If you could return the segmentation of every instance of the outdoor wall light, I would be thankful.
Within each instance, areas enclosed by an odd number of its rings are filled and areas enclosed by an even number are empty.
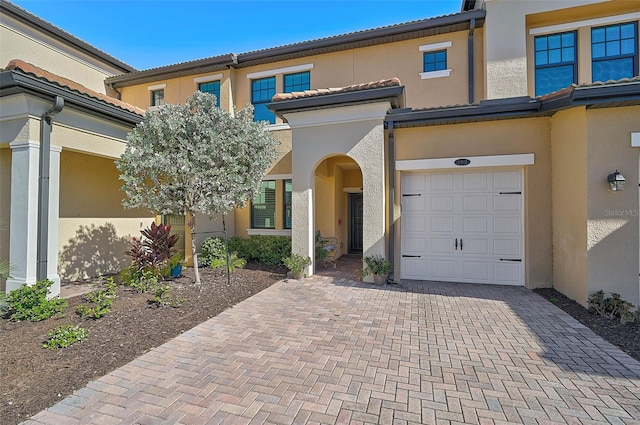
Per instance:
[[[626,181],[625,177],[616,170],[615,172],[608,175],[607,179],[610,185],[611,190],[614,191],[621,191],[624,189],[625,181]]]

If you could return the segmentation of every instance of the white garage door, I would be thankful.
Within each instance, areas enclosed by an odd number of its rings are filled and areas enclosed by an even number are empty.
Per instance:
[[[402,179],[401,251],[402,257],[401,278],[411,279],[515,285],[524,285],[523,242],[523,215],[522,170],[508,170],[502,171],[415,173],[404,173]]]

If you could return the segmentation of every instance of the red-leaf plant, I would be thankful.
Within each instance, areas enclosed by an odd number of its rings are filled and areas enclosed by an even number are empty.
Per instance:
[[[159,272],[169,258],[177,252],[175,246],[179,239],[179,235],[170,235],[171,225],[165,225],[163,224],[157,225],[153,221],[151,226],[141,231],[142,237],[140,238],[133,237],[131,248],[125,254],[131,257],[135,266],[140,270],[149,269]]]

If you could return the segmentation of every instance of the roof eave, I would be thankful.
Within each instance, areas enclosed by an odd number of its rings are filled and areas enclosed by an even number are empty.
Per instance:
[[[337,107],[361,103],[371,103],[377,101],[390,101],[391,105],[395,108],[403,106],[403,102],[404,86],[394,86],[371,89],[338,93],[318,95],[287,100],[280,100],[273,102],[267,104],[267,108],[273,111],[279,116],[285,113],[306,110],[320,109]]]
[[[134,126],[142,120],[143,116],[139,115],[116,106],[110,105],[102,101],[76,92],[41,79],[34,76],[13,70],[0,71],[0,97],[3,97],[15,94],[24,93],[51,100],[58,96],[62,96],[65,100],[66,105],[75,106],[81,110],[102,118],[108,118],[109,120],[130,126]]]
[[[171,65],[137,72],[110,77],[105,80],[105,83],[115,88],[117,88],[152,82],[156,82],[162,79],[166,79],[195,74],[228,70],[231,65],[237,64],[237,56],[234,54],[226,54],[224,55]]]
[[[123,62],[114,57],[79,39],[30,13],[7,1],[0,1],[0,11],[34,27],[41,31],[45,32],[65,43],[70,45],[115,67],[120,69],[125,72],[133,72],[137,69]]]

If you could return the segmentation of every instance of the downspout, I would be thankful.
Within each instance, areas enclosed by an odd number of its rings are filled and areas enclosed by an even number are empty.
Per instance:
[[[52,123],[53,117],[59,113],[64,107],[64,99],[60,96],[56,96],[53,106],[41,116],[39,164],[39,183],[38,204],[37,263],[36,278],[38,281],[47,279],[48,251],[49,209],[50,154],[50,136],[52,129]]]
[[[394,233],[395,223],[394,219],[395,203],[395,146],[394,123],[393,121],[388,121],[388,133],[389,147],[388,156],[389,188],[389,258],[392,263],[395,263],[394,251],[395,247],[394,241],[395,237],[395,231]],[[395,270],[392,268],[388,281],[394,284],[395,280]]]
[[[469,86],[469,104],[474,104],[474,32],[476,25],[476,21],[473,17],[470,21],[470,25],[468,37],[468,64]]]
[[[113,83],[108,83],[108,85],[111,89],[112,90],[116,93],[116,98],[119,100],[123,100],[121,99],[122,97],[121,92],[119,91],[115,88]]]

